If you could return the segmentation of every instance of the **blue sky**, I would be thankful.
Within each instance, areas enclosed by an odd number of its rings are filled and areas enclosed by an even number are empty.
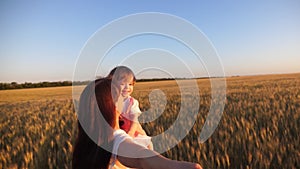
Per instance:
[[[74,71],[78,56],[90,37],[103,26],[118,18],[137,13],[150,12],[156,12],[165,13],[177,16],[186,20],[194,25],[205,34],[215,48],[220,58],[226,76],[237,75],[246,75],[300,72],[300,1],[294,0],[252,1],[179,1],[170,0],[160,1],[127,1],[123,0],[102,2],[94,1],[35,1],[1,0],[0,5],[0,82],[28,82],[51,81],[72,80]],[[174,44],[172,40],[156,36],[135,37],[115,48],[116,50],[110,53],[103,65],[98,71],[100,75],[104,75],[113,67],[120,62],[120,55],[124,52],[128,55],[133,49],[140,50],[144,48],[158,48],[170,50],[166,44]],[[175,61],[168,64],[175,77],[178,69]],[[203,66],[191,69],[196,76],[202,76]],[[173,49],[179,55],[184,53],[184,48],[181,52],[178,43]],[[153,58],[147,58],[139,62],[152,62]],[[188,60],[187,56],[183,56],[183,60]],[[181,76],[179,71],[177,76]]]

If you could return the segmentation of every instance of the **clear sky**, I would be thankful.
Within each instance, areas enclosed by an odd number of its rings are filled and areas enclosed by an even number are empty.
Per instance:
[[[300,1],[296,0],[234,1],[211,1],[145,0],[134,1],[124,0],[115,0],[103,2],[99,1],[68,1],[0,0],[0,82],[29,82],[52,81],[72,80],[77,59],[82,49],[90,37],[100,28],[114,20],[131,14],[147,12],[156,12],[165,13],[177,16],[186,20],[194,25],[206,35],[217,51],[223,66],[225,75],[229,76],[236,75],[246,75],[300,72]],[[176,43],[167,38],[147,35],[149,36],[132,38],[116,47],[114,52],[110,53],[103,65],[99,67],[100,75],[104,75],[114,66],[120,62],[117,55],[121,55],[122,51],[129,55],[135,52],[147,55],[147,51],[140,51],[144,48],[158,48],[171,51],[166,44]],[[202,76],[203,66],[192,69],[196,76]],[[176,62],[171,62],[162,58],[161,62],[168,62],[175,73],[177,67]],[[173,52],[184,53],[177,44]],[[138,62],[151,62],[151,56]],[[139,48],[133,48],[129,46],[136,44]],[[157,53],[168,53],[158,49]]]

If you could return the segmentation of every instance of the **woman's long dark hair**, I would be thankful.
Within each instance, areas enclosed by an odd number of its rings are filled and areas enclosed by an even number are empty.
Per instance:
[[[78,114],[78,134],[75,145],[73,153],[72,166],[73,169],[107,169],[109,164],[113,142],[112,135],[113,131],[112,131],[116,124],[116,113],[115,100],[118,95],[118,89],[113,86],[110,79],[105,78],[96,80],[88,85],[83,91],[81,95],[80,100]]]

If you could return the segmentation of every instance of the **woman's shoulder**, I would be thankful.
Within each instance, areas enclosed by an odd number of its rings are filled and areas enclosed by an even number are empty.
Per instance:
[[[113,132],[114,141],[113,148],[113,152],[111,153],[116,154],[117,154],[117,151],[119,147],[120,143],[122,143],[124,141],[130,139],[128,140],[132,140],[132,136],[131,138],[124,130],[118,129]]]
[[[118,129],[113,132],[114,141],[117,142],[121,142],[128,138],[131,139],[133,138],[129,136],[125,131],[121,129]]]
[[[118,129],[114,131],[113,134],[114,137],[119,136],[125,135],[124,136],[128,135],[125,131],[121,129]]]

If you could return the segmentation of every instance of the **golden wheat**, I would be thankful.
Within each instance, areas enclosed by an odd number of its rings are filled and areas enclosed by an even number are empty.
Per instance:
[[[242,77],[227,78],[227,99],[223,115],[218,127],[210,138],[202,144],[198,140],[200,132],[210,108],[211,100],[210,84],[208,79],[202,79],[198,80],[200,100],[200,107],[196,122],[185,138],[177,145],[162,155],[174,159],[198,162],[205,168],[300,168],[300,74]],[[0,91],[0,168],[71,168],[72,149],[77,130],[76,118],[71,93],[71,87],[31,89]],[[162,113],[156,120],[142,124],[148,134],[155,136],[165,131],[174,123],[180,111],[182,99],[187,99],[193,112],[195,104],[192,97],[181,98],[181,94],[178,86],[175,81],[164,81],[160,82],[142,82],[136,84],[134,95],[140,102],[141,111],[148,112],[144,115],[156,117],[157,114]],[[152,101],[150,105],[149,95],[153,89],[159,89],[163,92],[167,102]],[[185,125],[192,120],[187,120],[180,125]],[[157,150],[160,145],[154,145]],[[168,139],[172,141],[173,137]]]

